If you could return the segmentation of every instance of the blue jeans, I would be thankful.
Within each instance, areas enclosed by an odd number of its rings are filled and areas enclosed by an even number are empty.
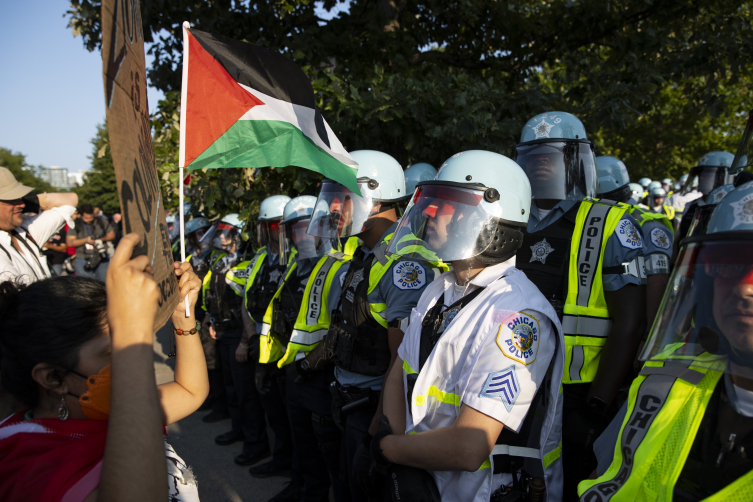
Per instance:
[[[106,278],[109,261],[101,261],[95,269],[91,270],[85,270],[86,259],[78,256],[75,260],[75,271],[77,276],[82,277],[88,277],[97,279],[104,283]]]
[[[62,276],[63,272],[63,265],[61,264],[54,264],[49,267],[52,273],[52,277],[57,277]]]

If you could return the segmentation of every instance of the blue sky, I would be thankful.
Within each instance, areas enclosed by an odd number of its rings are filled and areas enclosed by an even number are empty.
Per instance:
[[[70,4],[65,0],[1,0],[0,5],[0,46],[7,48],[0,55],[0,146],[25,155],[28,163],[34,165],[67,167],[69,172],[90,169],[91,141],[95,134],[97,124],[104,122],[105,115],[101,52],[87,52],[80,37],[74,38],[64,15]],[[319,14],[326,19],[349,9],[349,0],[347,0],[326,13],[319,4]],[[162,93],[150,87],[148,94],[149,107],[153,112]],[[153,59],[147,55],[147,67]]]
[[[69,4],[66,0],[0,0],[0,46],[5,47],[0,56],[2,75],[0,79],[0,146],[25,154],[29,164],[48,166],[55,165],[68,168],[72,172],[90,168],[91,140],[95,134],[97,124],[104,122],[105,115],[101,52],[87,52],[80,37],[74,38],[64,16]],[[154,109],[162,94],[151,88],[148,97],[150,109]]]

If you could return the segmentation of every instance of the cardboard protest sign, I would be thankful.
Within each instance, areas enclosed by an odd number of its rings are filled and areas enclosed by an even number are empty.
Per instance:
[[[164,325],[179,301],[179,293],[172,266],[172,255],[153,148],[148,103],[143,32],[139,0],[103,0],[101,14],[103,74],[105,93],[107,123],[112,156],[122,211],[124,233],[135,232],[142,236],[141,245],[134,250],[134,256],[146,255],[150,258],[160,290],[159,309],[154,330]]]

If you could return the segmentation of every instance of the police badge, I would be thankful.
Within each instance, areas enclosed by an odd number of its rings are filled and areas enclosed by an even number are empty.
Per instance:
[[[530,247],[532,252],[532,256],[529,262],[539,261],[543,264],[545,264],[546,257],[554,250],[549,243],[547,243],[545,237],[542,241],[537,243]]]

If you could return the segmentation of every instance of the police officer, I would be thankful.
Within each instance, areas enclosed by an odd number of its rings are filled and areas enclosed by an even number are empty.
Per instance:
[[[251,459],[259,460],[269,455],[269,448],[265,424],[253,408],[253,396],[248,392],[253,385],[253,367],[236,359],[235,353],[242,336],[243,326],[241,315],[241,308],[246,280],[247,263],[242,260],[242,244],[241,235],[243,224],[236,213],[224,217],[211,228],[204,237],[207,242],[211,242],[213,247],[224,252],[212,265],[211,272],[204,294],[204,301],[209,315],[205,318],[211,337],[218,340],[221,368],[232,427],[231,431],[217,436],[214,441],[220,445],[229,445],[239,441],[244,441],[243,452],[235,458],[237,463],[247,462]]]
[[[642,197],[643,190],[642,186],[636,183],[629,183],[629,187],[630,189],[631,195],[627,203],[631,205],[638,205]]]
[[[725,196],[712,215],[706,234],[685,239],[659,315],[640,358],[647,362],[631,386],[629,401],[599,441],[599,478],[580,483],[579,492],[583,501],[672,500],[676,501],[749,500],[753,481],[753,461],[748,453],[753,447],[753,260],[753,211],[743,210],[753,206],[753,186],[738,188]]]
[[[648,195],[648,190],[649,186],[652,182],[651,178],[646,177],[639,179],[638,183],[642,186],[643,190],[641,202],[643,202]]]
[[[286,403],[293,437],[295,464],[304,483],[299,487],[293,483],[286,488],[286,492],[295,492],[295,488],[299,489],[298,499],[308,501],[328,501],[331,484],[336,501],[350,500],[340,476],[340,458],[341,432],[332,419],[332,398],[329,388],[334,379],[333,367],[329,365],[315,372],[306,366],[305,355],[317,346],[327,331],[330,321],[327,297],[338,271],[351,257],[337,250],[338,241],[306,234],[317,198],[303,195],[292,200],[285,207],[283,229],[297,251],[293,264],[287,272],[284,283],[270,305],[272,319],[267,341],[271,359],[277,359],[277,366],[286,370]]]
[[[686,202],[677,234],[678,242],[687,236],[690,225],[694,217],[695,209],[701,200],[705,202],[707,195],[711,193],[714,189],[723,185],[732,183],[733,179],[729,172],[734,156],[730,153],[721,151],[709,152],[699,159],[698,165],[692,169],[682,189],[681,195],[689,195],[695,190],[700,195],[692,200]]]
[[[357,176],[361,197],[338,183],[325,180],[318,198],[317,208],[322,207],[324,216],[312,218],[308,233],[327,238],[338,238],[357,235],[363,242],[355,252],[346,275],[342,272],[343,282],[333,281],[333,294],[341,293],[330,307],[338,311],[332,320],[331,327],[323,342],[306,356],[308,367],[317,368],[331,359],[335,364],[334,408],[333,416],[345,429],[345,458],[348,468],[348,474],[352,474],[354,456],[358,446],[369,443],[371,435],[378,431],[377,418],[381,413],[380,393],[387,371],[397,357],[397,348],[405,332],[400,323],[408,317],[422,293],[438,271],[447,266],[433,262],[429,264],[386,257],[385,252],[397,223],[397,202],[406,195],[403,171],[396,159],[382,152],[364,150],[351,153],[359,165]],[[352,500],[366,500],[366,495],[352,479],[349,483]]]
[[[543,293],[562,320],[565,339],[566,357],[564,377],[563,464],[565,471],[565,499],[577,499],[577,481],[587,478],[595,464],[591,442],[609,422],[612,403],[630,372],[645,325],[645,291],[643,271],[643,239],[640,226],[628,213],[628,206],[605,200],[588,199],[599,191],[593,147],[580,120],[568,113],[549,112],[532,118],[523,129],[520,143],[514,147],[513,157],[526,173],[531,183],[533,201],[523,244],[517,253],[516,264]]]
[[[410,198],[415,191],[416,185],[420,182],[434,179],[437,171],[431,164],[420,162],[409,166],[404,172],[406,191],[405,201],[400,204],[401,212],[404,212]]]
[[[596,157],[597,169],[599,177],[599,198],[630,204],[629,214],[640,224],[644,238],[643,243],[644,262],[647,279],[647,320],[649,327],[655,317],[669,278],[669,265],[672,255],[673,229],[671,219],[664,215],[648,211],[640,206],[631,204],[629,176],[627,169],[622,161],[613,157],[605,156]]]
[[[532,282],[514,266],[515,255],[523,240],[522,228],[527,224],[531,199],[530,184],[521,168],[505,156],[485,151],[466,151],[449,158],[442,166],[435,180],[421,182],[390,244],[387,255],[427,263],[424,248],[454,268],[428,286],[410,317],[407,331],[387,381],[385,392],[385,414],[380,431],[370,444],[375,467],[388,471],[393,499],[415,501],[420,493],[436,492],[434,499],[484,502],[501,499],[528,500],[529,492],[542,496],[545,491],[549,501],[562,499],[560,387],[564,364],[564,340],[556,312]],[[428,470],[432,477],[427,481],[416,468]]]

